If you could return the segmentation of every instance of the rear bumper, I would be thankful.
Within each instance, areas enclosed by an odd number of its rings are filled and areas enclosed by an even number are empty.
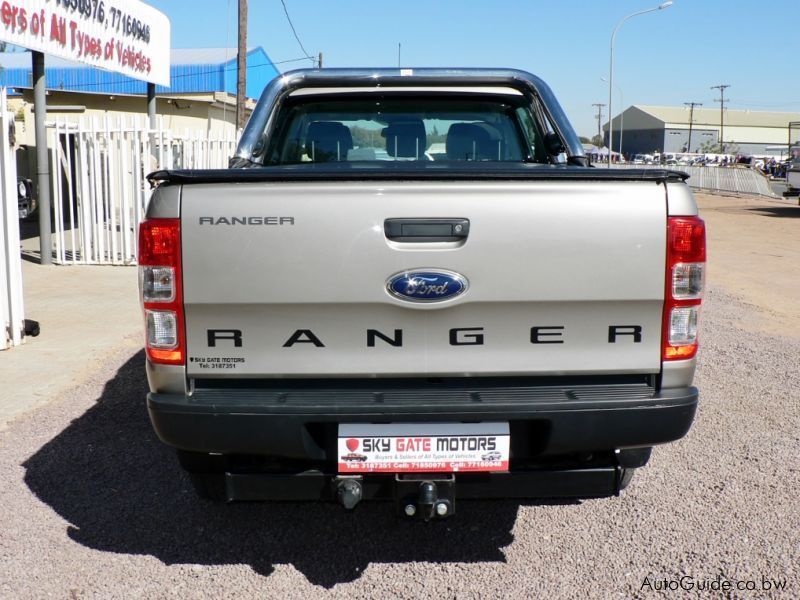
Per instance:
[[[521,385],[517,382],[478,380],[434,384],[415,381],[363,381],[334,384],[327,382],[292,383],[280,382],[265,388],[196,390],[191,396],[151,393],[147,399],[149,415],[160,440],[173,447],[193,452],[271,456],[280,459],[335,462],[338,423],[352,423],[508,421],[510,425],[512,463],[573,453],[611,451],[616,449],[648,447],[677,440],[687,433],[695,415],[699,392],[693,387],[665,390],[658,393],[644,383],[605,383],[598,385]]]

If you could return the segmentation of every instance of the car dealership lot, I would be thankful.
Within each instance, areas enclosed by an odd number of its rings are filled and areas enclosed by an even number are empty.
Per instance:
[[[571,503],[460,502],[454,519],[430,524],[396,520],[391,504],[361,504],[350,514],[337,505],[299,504],[242,504],[216,507],[197,500],[171,454],[153,435],[143,403],[145,388],[142,354],[119,344],[80,385],[61,391],[46,406],[22,414],[0,433],[0,597],[304,597],[325,592],[340,596],[447,596],[656,597],[658,586],[731,585],[733,597],[800,597],[800,461],[800,208],[787,202],[701,195],[700,207],[709,229],[709,293],[704,305],[703,346],[697,380],[703,396],[695,425],[684,440],[655,450],[650,463],[619,498]]]

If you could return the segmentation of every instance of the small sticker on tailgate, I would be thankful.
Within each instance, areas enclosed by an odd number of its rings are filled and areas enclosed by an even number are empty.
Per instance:
[[[367,424],[340,424],[338,435],[338,472],[343,473],[358,473],[381,472],[392,473],[415,472],[465,472],[508,471],[510,438],[508,423],[466,423],[390,424],[383,425]]]

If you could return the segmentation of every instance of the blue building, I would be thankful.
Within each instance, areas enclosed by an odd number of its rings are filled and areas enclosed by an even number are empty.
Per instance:
[[[236,48],[208,48],[204,49],[171,49],[170,86],[157,86],[156,94],[175,94],[205,92],[219,92],[236,93]],[[123,75],[68,60],[47,56],[44,61],[47,89],[89,93],[114,94],[146,94],[146,83]],[[268,82],[280,73],[262,47],[254,47],[247,52],[247,77],[246,96],[257,99]],[[11,88],[32,88],[31,52],[0,53],[0,85]]]

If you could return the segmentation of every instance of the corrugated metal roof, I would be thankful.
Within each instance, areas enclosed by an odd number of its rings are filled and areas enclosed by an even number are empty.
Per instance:
[[[236,59],[238,49],[234,48],[173,48],[170,52],[170,61],[172,65],[222,64]],[[8,52],[0,53],[0,66],[6,69],[26,68],[30,70],[31,64],[30,52]],[[92,69],[89,65],[53,56],[47,56],[46,61],[48,66],[60,68],[73,68]],[[253,47],[248,49],[248,53],[260,50],[260,47]]]
[[[741,110],[725,109],[724,114],[724,122],[725,126],[774,127],[785,128],[790,121],[800,121],[800,113]],[[689,107],[674,107],[635,105],[634,107],[666,123],[688,125],[690,113]],[[695,108],[693,115],[693,126],[700,126],[705,125],[720,126],[720,108]]]
[[[230,93],[236,93],[236,48],[203,48],[199,49],[171,49],[170,86],[157,86],[156,93],[182,93],[224,91]],[[123,75],[68,60],[47,56],[45,70],[48,89],[88,92],[128,94],[146,94],[146,83]],[[268,82],[280,73],[262,47],[248,49],[247,62],[247,97],[257,98]],[[31,88],[31,52],[26,52],[0,53],[0,86]]]

